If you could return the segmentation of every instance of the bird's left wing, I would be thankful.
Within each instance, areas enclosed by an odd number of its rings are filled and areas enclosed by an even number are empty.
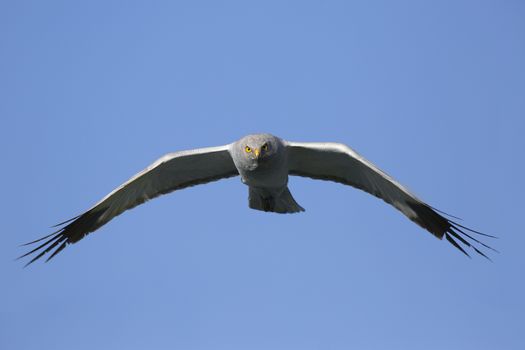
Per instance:
[[[313,143],[287,142],[287,146],[289,169],[289,174],[317,179],[329,180],[349,185],[362,190],[379,198],[392,205],[410,219],[440,239],[444,237],[453,245],[468,256],[462,245],[470,247],[483,256],[488,257],[474,245],[478,244],[492,249],[474,237],[473,234],[484,234],[470,229],[440,215],[438,211],[419,199],[391,177],[346,145],[337,143]]]
[[[91,208],[79,216],[57,225],[62,227],[55,232],[25,245],[32,244],[45,240],[46,241],[21,257],[29,255],[33,253],[37,254],[26,266],[40,258],[47,253],[53,251],[47,260],[52,258],[69,244],[77,242],[91,232],[96,230],[125,211],[163,194],[188,187],[238,175],[237,171],[229,151],[229,145],[213,147],[171,153],[164,156],[114,190]]]

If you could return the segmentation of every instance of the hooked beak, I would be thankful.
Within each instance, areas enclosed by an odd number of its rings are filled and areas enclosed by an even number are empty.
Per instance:
[[[258,159],[260,154],[260,149],[257,148],[254,150],[255,158]]]

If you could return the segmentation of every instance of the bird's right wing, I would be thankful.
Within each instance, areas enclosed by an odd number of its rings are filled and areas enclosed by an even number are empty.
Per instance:
[[[467,255],[460,243],[472,248],[478,253],[486,257],[474,244],[479,244],[487,248],[492,249],[467,232],[485,235],[454,222],[441,215],[433,208],[419,199],[394,179],[346,145],[338,143],[321,143],[287,142],[289,174],[308,177],[316,179],[329,180],[349,185],[362,190],[375,196],[392,205],[410,219],[440,239],[444,237],[453,245]]]
[[[148,200],[179,189],[239,175],[229,151],[229,145],[213,147],[171,153],[164,156],[114,190],[88,210],[79,216],[57,225],[62,227],[55,232],[25,245],[32,244],[47,239],[46,241],[19,258],[35,253],[38,253],[26,266],[55,249],[47,260],[52,258],[69,244],[77,242],[91,232],[96,230],[125,211],[143,203]]]

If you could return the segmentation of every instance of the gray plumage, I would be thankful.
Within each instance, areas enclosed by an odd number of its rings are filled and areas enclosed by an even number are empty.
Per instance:
[[[243,183],[249,187],[249,208],[278,213],[295,213],[305,211],[293,198],[288,188],[288,176],[293,175],[333,181],[358,188],[379,198],[392,205],[411,220],[440,239],[444,237],[468,257],[465,247],[471,248],[482,256],[487,257],[475,244],[492,249],[473,236],[476,234],[493,237],[463,226],[441,215],[437,210],[420,200],[392,178],[344,144],[289,142],[269,134],[256,134],[247,136],[229,145],[169,153],[117,188],[81,215],[59,224],[60,228],[51,234],[26,244],[33,244],[45,241],[19,258],[35,254],[26,266],[50,252],[49,260],[71,243],[75,243],[125,211],[163,194],[192,186],[239,175]]]

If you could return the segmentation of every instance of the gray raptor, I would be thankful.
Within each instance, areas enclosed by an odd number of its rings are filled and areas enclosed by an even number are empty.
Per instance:
[[[258,210],[280,213],[297,213],[305,210],[294,200],[287,185],[289,175],[303,176],[315,179],[329,180],[352,186],[375,196],[392,205],[411,220],[440,239],[444,237],[455,247],[468,256],[465,246],[486,257],[478,245],[494,250],[473,236],[477,234],[493,237],[468,228],[443,216],[441,212],[422,201],[388,175],[347,146],[339,143],[311,143],[286,141],[269,134],[257,134],[246,136],[235,142],[227,145],[176,152],[165,155],[113,191],[81,215],[56,225],[59,229],[51,234],[26,244],[27,245],[45,241],[19,258],[35,254],[26,266],[50,252],[49,260],[71,243],[75,243],[125,211],[163,194],[191,186],[240,175],[242,182],[249,187],[249,207]]]

